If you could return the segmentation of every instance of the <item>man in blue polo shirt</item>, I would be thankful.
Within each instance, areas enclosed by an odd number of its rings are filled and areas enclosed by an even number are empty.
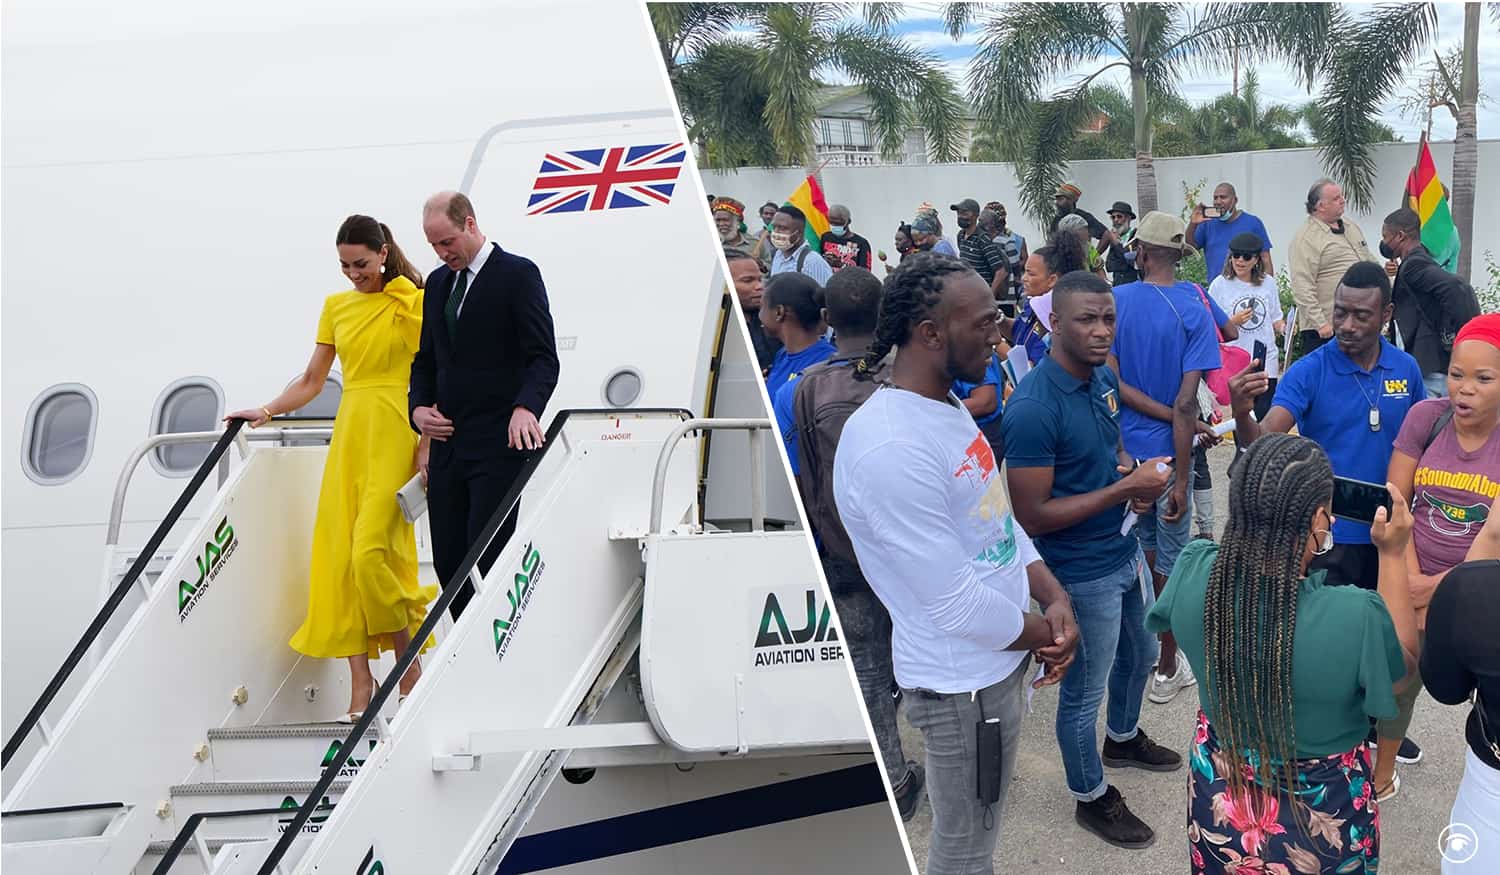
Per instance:
[[[1245,447],[1263,432],[1288,432],[1295,424],[1300,434],[1317,442],[1328,455],[1336,476],[1384,484],[1394,442],[1409,409],[1426,397],[1421,370],[1414,358],[1381,337],[1381,328],[1392,316],[1392,292],[1389,280],[1380,264],[1357,262],[1344,273],[1334,297],[1333,324],[1336,343],[1326,344],[1297,360],[1279,379],[1272,407],[1259,424],[1250,412],[1255,398],[1266,390],[1267,379],[1263,370],[1238,374],[1230,379],[1237,433]],[[1355,585],[1374,591],[1378,577],[1378,552],[1370,540],[1370,526],[1350,519],[1336,519],[1333,529],[1334,549],[1314,559],[1311,568],[1328,568],[1328,583]]]
[[[1252,233],[1260,238],[1263,246],[1260,256],[1265,275],[1275,277],[1271,254],[1271,240],[1261,219],[1239,209],[1236,190],[1230,183],[1224,182],[1215,187],[1212,199],[1217,216],[1207,216],[1205,205],[1199,204],[1194,211],[1188,228],[1191,242],[1204,251],[1207,275],[1210,279],[1223,273],[1229,252],[1230,241],[1240,233]]]
[[[1165,454],[1136,467],[1121,443],[1119,390],[1114,372],[1104,366],[1115,336],[1115,301],[1109,283],[1090,272],[1073,271],[1060,278],[1052,291],[1051,351],[1010,397],[1001,425],[1014,515],[1034,541],[1047,565],[1070,596],[1080,629],[1080,662],[1061,682],[1056,731],[1078,823],[1114,846],[1145,848],[1155,839],[1152,829],[1128,810],[1120,794],[1104,777],[1103,764],[1169,772],[1181,766],[1180,756],[1153,743],[1138,726],[1142,697],[1157,646],[1142,624],[1151,598],[1144,557],[1137,539],[1122,531],[1127,501],[1149,506],[1166,490],[1170,475]],[[1107,688],[1109,697],[1102,763],[1096,735],[1097,713]]]
[[[1141,281],[1115,287],[1118,325],[1110,364],[1118,376],[1124,409],[1120,420],[1125,451],[1136,459],[1170,456],[1177,474],[1169,491],[1149,510],[1141,515],[1135,530],[1152,571],[1156,593],[1160,593],[1191,533],[1192,519],[1189,491],[1193,477],[1193,443],[1200,415],[1198,391],[1203,373],[1220,367],[1220,353],[1210,311],[1195,284],[1175,279],[1175,268],[1187,250],[1184,223],[1177,217],[1152,210],[1141,220],[1132,244]],[[1179,658],[1174,638],[1167,634],[1161,636],[1160,666],[1151,683],[1150,700],[1166,704],[1182,689],[1197,683],[1186,661]]]

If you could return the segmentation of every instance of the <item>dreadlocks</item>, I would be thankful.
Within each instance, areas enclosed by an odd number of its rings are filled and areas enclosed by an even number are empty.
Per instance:
[[[909,341],[913,327],[928,317],[941,299],[943,282],[949,275],[972,270],[965,263],[947,256],[922,251],[907,257],[885,280],[873,343],[863,358],[855,364],[855,378],[862,380],[870,380],[870,373],[891,350]]]
[[[1209,715],[1228,765],[1224,777],[1233,793],[1244,795],[1247,788],[1246,759],[1257,784],[1269,791],[1279,786],[1290,798],[1297,788],[1295,730],[1293,720],[1293,648],[1302,557],[1317,507],[1328,505],[1333,491],[1333,475],[1327,455],[1310,439],[1282,434],[1268,434],[1259,439],[1232,465],[1228,525],[1210,575],[1205,597],[1204,626],[1207,681],[1216,713]]]

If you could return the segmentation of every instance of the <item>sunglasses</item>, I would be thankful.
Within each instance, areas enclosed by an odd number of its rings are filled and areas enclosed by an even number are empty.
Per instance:
[[[1230,257],[1236,260],[1253,261],[1259,258],[1259,253],[1255,253],[1233,252]]]

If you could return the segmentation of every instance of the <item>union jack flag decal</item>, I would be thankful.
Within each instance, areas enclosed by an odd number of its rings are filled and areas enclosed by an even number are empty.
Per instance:
[[[686,151],[682,142],[616,147],[545,153],[528,202],[528,215],[641,207],[670,203],[678,176],[684,166]]]

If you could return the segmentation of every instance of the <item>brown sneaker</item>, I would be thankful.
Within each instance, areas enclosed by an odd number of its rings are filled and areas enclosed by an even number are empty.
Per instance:
[[[1130,849],[1140,849],[1148,847],[1154,843],[1155,835],[1151,828],[1132,813],[1125,804],[1123,797],[1112,784],[1103,796],[1091,802],[1080,802],[1076,803],[1075,820],[1081,826],[1113,846]]]

